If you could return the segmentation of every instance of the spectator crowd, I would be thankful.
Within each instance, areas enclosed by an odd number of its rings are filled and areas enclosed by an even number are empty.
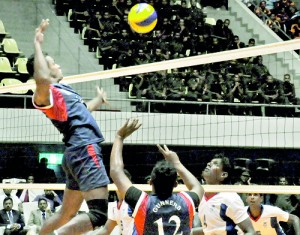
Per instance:
[[[111,1],[97,0],[78,0],[76,1],[56,1],[56,8],[58,13],[68,15],[70,22],[76,33],[81,33],[90,51],[96,52],[100,63],[107,69],[137,65],[217,52],[255,46],[255,39],[251,38],[247,43],[240,41],[239,36],[234,34],[231,28],[229,19],[222,20],[218,19],[215,25],[206,23],[206,17],[199,3],[194,0],[188,2],[183,0],[178,3],[170,0],[150,1],[158,13],[159,20],[157,25],[151,33],[145,34],[138,34],[131,30],[127,22],[127,16],[131,7],[138,2],[118,0]],[[181,107],[177,105],[159,103],[152,105],[152,111],[162,113],[165,109],[169,112],[200,113],[204,112],[205,108],[201,108],[201,102],[209,102],[213,101],[226,102],[280,104],[297,104],[294,86],[291,82],[291,74],[285,74],[283,78],[275,78],[269,73],[268,68],[264,65],[262,56],[241,59],[171,70],[132,76],[122,77],[117,79],[122,91],[129,91],[129,97],[138,99],[145,98],[153,100],[174,100],[199,101],[199,106],[188,105]],[[254,114],[250,108],[227,108],[220,113],[249,115]],[[146,111],[145,104],[137,102],[137,111]],[[209,113],[216,113],[216,107],[212,107]],[[290,111],[283,114],[293,115]],[[258,11],[258,6],[252,10]]]

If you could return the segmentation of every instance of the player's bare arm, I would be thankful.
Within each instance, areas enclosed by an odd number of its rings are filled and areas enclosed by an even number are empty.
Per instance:
[[[121,198],[125,198],[125,195],[127,191],[132,185],[132,184],[128,177],[125,175],[124,170],[124,166],[122,153],[123,149],[123,143],[124,139],[131,135],[134,132],[142,125],[140,124],[138,119],[134,118],[133,119],[127,120],[125,124],[117,131],[115,139],[113,145],[110,158],[110,175],[113,181],[117,187],[120,193]]]
[[[250,218],[248,218],[246,219],[238,224],[238,225],[240,228],[244,233],[244,235],[254,235],[256,234],[253,228]]]
[[[200,183],[194,175],[181,163],[179,158],[178,155],[174,152],[169,150],[167,146],[165,144],[162,148],[159,144],[157,146],[159,150],[163,155],[165,159],[173,165],[177,171],[177,172],[184,182],[184,183],[190,191],[195,192],[199,197],[200,200],[204,194],[204,190]]]
[[[96,88],[97,93],[96,97],[91,100],[87,102],[86,103],[87,107],[90,112],[97,110],[102,104],[108,104],[107,99],[107,95],[103,88],[97,87]]]
[[[36,82],[36,90],[34,96],[34,101],[37,105],[42,106],[46,106],[50,104],[49,93],[50,93],[49,89],[49,85],[52,83],[50,75],[50,71],[48,65],[48,63],[42,51],[42,44],[44,41],[44,33],[47,28],[49,24],[49,19],[45,20],[43,19],[40,24],[35,33],[34,44],[35,51],[34,58],[34,74],[33,76]]]
[[[292,224],[294,229],[295,235],[300,235],[300,220],[298,216],[291,214],[289,214],[289,217],[287,222],[290,224]]]

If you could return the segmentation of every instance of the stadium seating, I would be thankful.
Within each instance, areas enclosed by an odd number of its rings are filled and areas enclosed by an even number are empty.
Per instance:
[[[18,85],[23,84],[20,80],[13,78],[5,78],[1,80],[1,85],[4,86]],[[17,91],[11,92],[9,93],[16,94],[25,94],[29,91],[27,90],[19,90]]]
[[[4,74],[16,74],[16,71],[13,71],[13,70],[10,63],[9,59],[6,57],[0,57],[0,75],[1,73]],[[3,77],[2,75],[1,77]]]

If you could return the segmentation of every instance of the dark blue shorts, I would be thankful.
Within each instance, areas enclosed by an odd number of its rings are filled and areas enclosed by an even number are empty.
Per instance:
[[[65,150],[63,159],[62,164],[63,169],[66,175],[66,188],[73,190],[87,191],[108,185],[110,182],[102,160],[101,147],[97,144],[91,144],[89,145],[74,149],[75,148]]]

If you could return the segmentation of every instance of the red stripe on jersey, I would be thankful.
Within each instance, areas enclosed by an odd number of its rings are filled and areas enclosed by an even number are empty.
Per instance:
[[[88,145],[87,147],[88,153],[91,157],[94,162],[99,169],[100,167],[100,165],[98,160],[97,157],[95,150],[93,146],[94,145]]]
[[[63,122],[63,121],[67,121],[68,115],[67,111],[67,107],[63,96],[59,89],[55,87],[51,86],[50,85],[51,92],[52,90],[53,101],[53,105],[51,108],[47,109],[41,109],[46,115],[48,117],[51,119]]]
[[[141,203],[139,207],[134,219],[135,223],[136,230],[138,235],[143,235],[144,233],[145,220],[146,218],[147,208],[149,197],[147,194]]]
[[[188,199],[187,196],[185,194],[180,192],[180,193],[177,194],[180,195],[185,201],[188,208],[189,214],[189,227],[192,228],[194,215],[194,207],[189,197]]]

